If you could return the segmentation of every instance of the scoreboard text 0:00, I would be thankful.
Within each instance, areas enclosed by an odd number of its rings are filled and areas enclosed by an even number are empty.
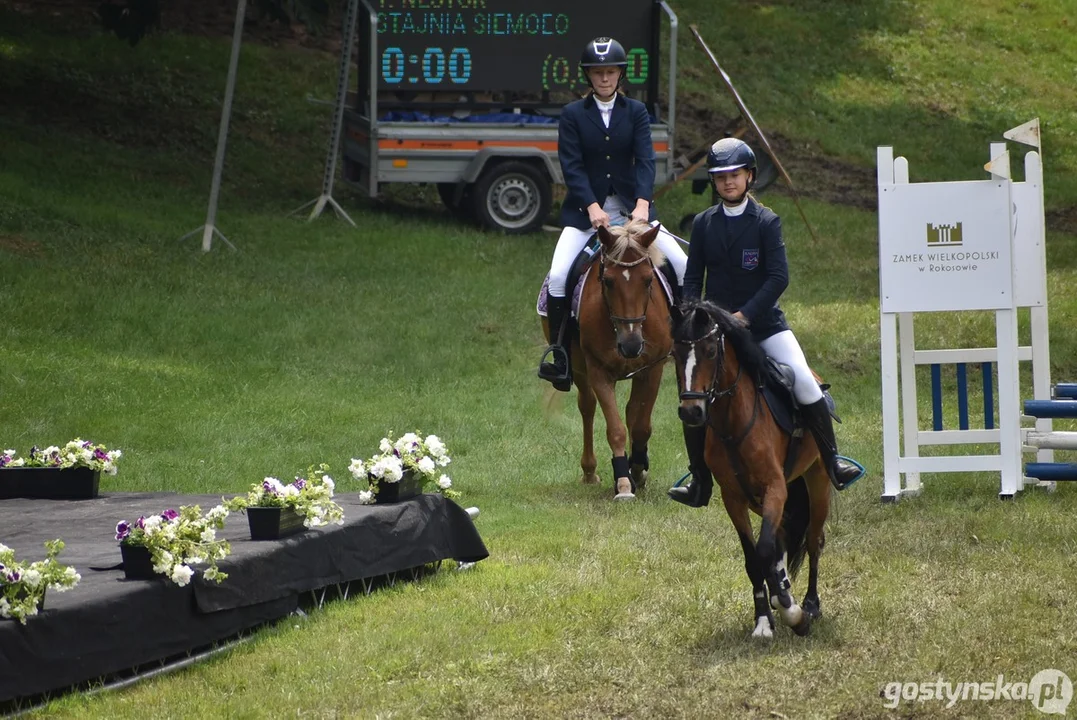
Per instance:
[[[614,36],[628,49],[626,80],[631,85],[645,85],[651,75],[656,38],[652,30],[655,17],[653,0],[619,0],[613,13],[605,3],[589,3],[573,0],[378,0],[379,88],[386,90],[445,91],[502,91],[533,92],[586,89],[586,82],[578,67],[578,59],[587,41],[598,36]]]

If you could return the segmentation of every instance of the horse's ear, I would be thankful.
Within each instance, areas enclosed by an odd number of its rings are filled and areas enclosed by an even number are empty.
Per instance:
[[[609,248],[613,240],[612,236],[608,229],[604,226],[599,226],[596,232],[601,243],[604,248]]]
[[[673,328],[677,328],[682,325],[684,318],[683,314],[679,306],[674,304],[670,308],[670,315]]]
[[[644,249],[649,248],[656,238],[659,232],[659,226],[656,225],[643,233],[638,237],[637,241]]]
[[[696,307],[693,311],[691,318],[692,337],[699,338],[706,334],[710,329],[712,322],[710,315],[701,307]]]

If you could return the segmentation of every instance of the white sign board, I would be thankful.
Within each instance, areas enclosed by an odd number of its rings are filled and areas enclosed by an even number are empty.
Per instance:
[[[879,184],[880,260],[880,304],[883,313],[1004,309],[1014,307],[1015,301],[1010,226],[1010,202],[1009,181],[987,180],[960,182]]]

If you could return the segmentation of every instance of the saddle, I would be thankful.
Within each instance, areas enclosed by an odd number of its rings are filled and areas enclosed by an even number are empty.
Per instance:
[[[791,437],[784,468],[787,478],[791,470],[791,466],[797,454],[805,429],[800,416],[798,403],[793,392],[795,376],[791,367],[768,356],[767,361],[766,374],[763,385],[760,389],[775,421],[781,429]],[[820,381],[819,386],[822,391],[831,415],[835,422],[841,423],[841,419],[836,413],[836,404],[829,391],[830,385]]]
[[[582,292],[583,283],[589,270],[598,256],[601,246],[598,236],[594,234],[588,241],[575,259],[567,276],[566,283],[566,288],[572,288],[571,316],[573,319],[577,316],[580,297]],[[678,299],[675,294],[678,287],[676,273],[672,265],[667,258],[659,268],[663,281],[663,288],[666,293],[667,300],[671,305]],[[548,297],[548,274],[540,290],[536,306],[536,310],[539,315],[545,317]],[[575,323],[570,327],[566,329],[566,333],[576,331]]]

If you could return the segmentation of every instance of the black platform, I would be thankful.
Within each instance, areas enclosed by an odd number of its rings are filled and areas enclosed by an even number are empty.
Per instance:
[[[383,576],[449,559],[473,563],[489,555],[468,514],[453,502],[433,493],[392,505],[360,505],[356,494],[336,496],[345,513],[345,524],[306,531],[278,541],[250,541],[245,515],[233,513],[218,536],[231,541],[232,553],[218,564],[230,576],[221,584],[203,581],[199,572],[189,585],[181,588],[162,578],[149,581],[125,580],[122,570],[96,571],[90,567],[112,567],[120,562],[119,544],[114,540],[115,524],[183,505],[199,504],[204,512],[221,501],[221,495],[107,494],[93,500],[61,501],[16,499],[0,501],[0,542],[13,548],[21,561],[44,558],[43,542],[59,537],[67,544],[58,561],[75,567],[83,578],[77,587],[64,593],[47,592],[45,611],[24,624],[0,618],[0,709],[16,699],[33,697],[202,648],[268,621],[286,616],[298,608],[301,594],[331,586]]]

